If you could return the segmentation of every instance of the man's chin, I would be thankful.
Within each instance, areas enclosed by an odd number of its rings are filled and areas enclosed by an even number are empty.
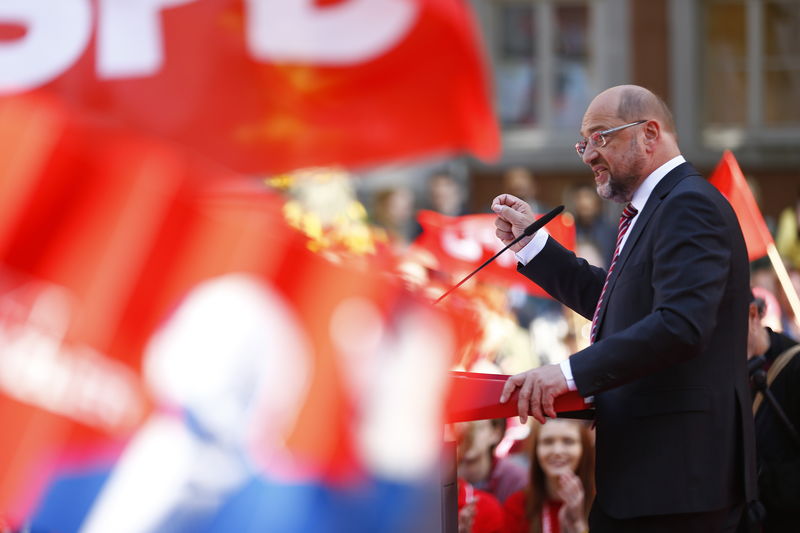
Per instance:
[[[606,200],[612,200],[613,194],[611,188],[608,182],[606,182],[601,184],[597,184],[596,187],[597,194],[602,198]]]

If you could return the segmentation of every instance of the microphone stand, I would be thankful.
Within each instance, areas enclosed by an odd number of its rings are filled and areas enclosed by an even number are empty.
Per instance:
[[[532,235],[553,219],[564,210],[564,206],[562,205],[555,208],[532,223],[517,237],[493,256],[465,277],[457,284],[449,289],[436,300],[434,304],[438,304],[442,300],[503,253],[511,247],[519,242],[524,238]]]

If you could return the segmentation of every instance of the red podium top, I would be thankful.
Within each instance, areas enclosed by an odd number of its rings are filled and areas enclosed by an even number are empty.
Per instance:
[[[511,376],[505,375],[450,371],[451,384],[446,411],[446,422],[458,422],[483,419],[504,418],[518,416],[517,405],[519,389],[515,391],[506,403],[500,403],[499,399],[505,382]],[[559,417],[574,418],[589,418],[593,417],[592,404],[588,403],[575,391],[570,391],[556,398],[555,403],[555,409]]]

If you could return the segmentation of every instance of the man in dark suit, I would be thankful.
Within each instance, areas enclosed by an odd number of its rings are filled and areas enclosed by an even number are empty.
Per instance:
[[[597,438],[597,494],[590,517],[591,532],[700,532],[735,531],[746,503],[755,499],[754,449],[746,366],[749,290],[748,259],[740,227],[730,204],[681,157],[671,113],[660,98],[640,86],[619,86],[604,91],[590,103],[582,122],[578,154],[593,171],[599,196],[625,204],[616,251],[608,271],[588,264],[541,231],[515,245],[520,271],[591,322],[591,345],[558,365],[548,365],[510,377],[501,396],[504,403],[519,386],[518,411],[523,422],[529,412],[539,421],[555,416],[553,398],[575,388],[583,397],[594,396]],[[513,196],[501,195],[493,200],[498,238],[507,243],[522,232],[535,218],[526,204]]]

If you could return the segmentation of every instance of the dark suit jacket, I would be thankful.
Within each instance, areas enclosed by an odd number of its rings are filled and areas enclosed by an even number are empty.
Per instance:
[[[611,277],[600,313],[596,343],[570,357],[577,390],[584,396],[595,395],[597,442],[597,502],[608,515],[617,518],[709,511],[739,503],[755,499],[754,439],[746,367],[746,345],[748,329],[749,267],[742,232],[730,204],[687,162],[676,167],[657,185],[635,223]],[[550,238],[542,251],[520,271],[570,308],[591,320],[607,271],[588,264]]]

